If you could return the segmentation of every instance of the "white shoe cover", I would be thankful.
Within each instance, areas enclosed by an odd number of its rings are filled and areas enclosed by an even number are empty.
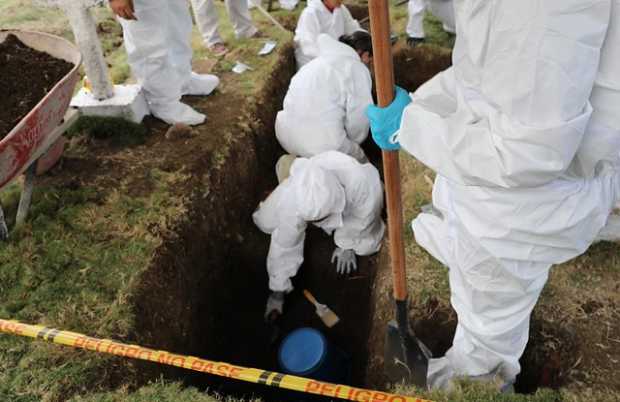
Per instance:
[[[153,115],[158,118],[171,125],[178,123],[190,125],[196,125],[201,124],[206,120],[206,115],[198,112],[191,107],[179,101],[171,103],[163,104],[150,104],[149,107]]]
[[[620,218],[617,214],[613,214],[609,216],[609,217],[605,226],[601,230],[595,239],[595,242],[602,241],[616,242],[620,241]]]
[[[208,95],[218,86],[220,81],[218,77],[214,75],[208,74],[199,74],[192,72],[188,84],[184,87],[183,92],[184,95]]]

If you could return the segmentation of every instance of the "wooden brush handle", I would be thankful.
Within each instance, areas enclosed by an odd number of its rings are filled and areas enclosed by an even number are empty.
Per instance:
[[[303,293],[307,300],[311,302],[312,304],[317,305],[318,303],[318,302],[315,298],[308,290],[304,289],[303,292]]]

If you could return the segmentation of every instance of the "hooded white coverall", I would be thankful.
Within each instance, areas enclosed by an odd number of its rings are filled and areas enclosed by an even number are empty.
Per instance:
[[[336,150],[349,155],[361,162],[366,162],[367,159],[360,145],[367,137],[369,129],[369,122],[365,114],[366,107],[373,103],[372,94],[372,83],[369,70],[354,49],[324,33],[318,37],[319,56],[301,68],[293,78],[283,103],[283,109],[277,115],[275,126],[276,135],[281,145],[288,153],[299,156],[308,157],[330,150]]]
[[[295,55],[298,69],[319,55],[318,37],[322,32],[337,40],[342,35],[348,35],[358,31],[363,30],[358,21],[353,18],[346,6],[342,5],[330,12],[321,0],[308,0],[307,6],[300,15],[294,38],[296,48]]]
[[[458,325],[452,347],[443,358],[430,360],[428,379],[431,387],[447,387],[454,376],[483,376],[494,372],[509,385],[520,371],[519,361],[528,340],[530,314],[548,278],[550,267],[584,253],[605,225],[620,194],[619,166],[620,128],[620,0],[494,1],[456,0],[455,5],[458,31],[452,66],[417,90],[404,112],[398,137],[402,147],[438,173],[433,192],[433,205],[443,216],[421,213],[412,223],[417,242],[449,268],[452,305],[458,314]]]
[[[423,26],[425,11],[428,10],[443,23],[443,29],[448,32],[452,33],[456,33],[455,22],[454,7],[453,0],[409,0],[408,5],[408,10],[409,18],[406,28],[406,32],[409,37],[418,38],[425,38],[424,26]]]
[[[213,0],[191,0],[192,7],[197,25],[202,36],[204,42],[207,47],[211,47],[216,44],[224,42],[218,30],[218,24],[219,16]],[[225,0],[225,3],[229,18],[233,26],[237,38],[245,38],[253,36],[258,31],[253,24],[248,7],[248,0]]]
[[[193,80],[200,81],[202,88],[206,88],[208,93],[220,84],[216,76],[198,75],[192,73],[191,67],[192,51],[190,44],[192,25],[188,2],[184,0],[134,0],[135,13],[137,20],[118,19],[123,29],[124,42],[128,57],[128,63],[142,87],[151,112],[156,116],[169,123],[198,124],[204,122],[205,116],[180,102],[181,96],[192,92]]]
[[[275,292],[289,292],[293,289],[291,278],[295,276],[303,261],[304,242],[306,226],[310,222],[319,227],[329,234],[334,233],[334,243],[341,249],[352,250],[358,255],[369,255],[377,252],[380,248],[384,232],[384,224],[380,216],[383,205],[383,189],[377,169],[369,163],[361,164],[347,155],[334,151],[330,151],[310,158],[299,158],[292,164],[291,173],[258,208],[253,215],[254,222],[263,232],[271,235],[271,242],[267,262],[270,289]]]

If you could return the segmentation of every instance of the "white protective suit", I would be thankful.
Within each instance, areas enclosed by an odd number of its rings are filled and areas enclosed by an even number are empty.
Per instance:
[[[318,37],[319,56],[301,68],[293,78],[283,104],[283,109],[277,115],[275,127],[276,135],[281,145],[288,153],[299,156],[308,157],[330,150],[336,150],[349,155],[361,162],[366,162],[367,159],[360,145],[367,137],[369,129],[369,122],[365,114],[366,107],[373,103],[372,94],[372,83],[369,70],[354,49],[324,33]]]
[[[152,114],[169,123],[201,124],[205,119],[205,115],[197,112],[179,101],[183,94],[209,94],[219,83],[218,77],[211,75],[199,75],[192,73],[191,66],[192,50],[190,45],[192,25],[188,2],[181,0],[134,0],[135,13],[137,20],[118,19],[123,29],[124,42],[128,57],[128,61],[133,73],[141,84]]]
[[[321,228],[328,234],[334,233],[334,243],[341,249],[352,250],[358,255],[369,255],[377,252],[380,248],[384,232],[384,224],[380,216],[383,205],[383,189],[377,169],[369,163],[361,164],[351,157],[335,151],[331,151],[309,158],[298,158],[292,165],[290,174],[259,207],[253,215],[254,222],[264,232],[271,235],[271,242],[267,262],[270,290],[288,292],[293,289],[291,278],[295,276],[303,261],[306,224],[311,223]]]
[[[281,8],[290,11],[294,10],[299,2],[299,0],[280,0],[279,3]]]
[[[321,0],[308,0],[307,6],[300,15],[294,38],[296,48],[295,55],[298,69],[319,55],[318,37],[322,32],[337,40],[342,35],[348,35],[358,31],[363,30],[358,21],[353,18],[346,6],[342,5],[330,12]]]
[[[456,33],[455,22],[454,7],[453,0],[409,0],[408,5],[408,12],[409,16],[406,31],[408,37],[419,38],[425,38],[425,33],[423,24],[425,13],[427,9],[437,18],[443,23],[443,29],[448,32],[452,33]]]
[[[508,383],[512,383],[520,370],[519,360],[528,340],[530,314],[548,278],[550,267],[584,253],[604,226],[619,195],[618,159],[620,142],[620,0],[494,1],[455,0],[458,33],[452,67],[431,80],[412,95],[413,101],[404,111],[398,138],[402,147],[438,173],[433,192],[433,204],[443,217],[422,212],[412,224],[417,242],[449,268],[451,301],[459,320],[453,345],[443,358],[430,360],[428,382],[433,387],[447,387],[452,376],[483,376],[495,371]]]
[[[218,23],[219,17],[214,0],[191,0],[192,7],[197,25],[202,36],[204,42],[207,47],[211,47],[216,44],[224,42],[218,30]],[[247,38],[252,36],[258,31],[253,24],[248,7],[248,0],[225,0],[225,3],[229,18],[233,26],[237,38]]]

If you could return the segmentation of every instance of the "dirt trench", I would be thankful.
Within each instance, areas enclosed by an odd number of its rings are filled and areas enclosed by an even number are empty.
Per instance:
[[[252,224],[251,215],[258,204],[277,185],[273,167],[283,151],[278,145],[273,132],[275,118],[295,70],[293,50],[290,46],[283,53],[262,93],[250,107],[242,113],[235,136],[219,158],[212,158],[196,169],[191,185],[194,189],[187,218],[158,252],[155,263],[143,275],[135,301],[140,341],[147,346],[245,366],[277,371],[277,343],[272,343],[273,328],[264,324],[263,313],[268,291],[265,263],[270,239]],[[388,385],[382,374],[383,337],[386,323],[392,317],[391,282],[386,248],[379,255],[360,259],[360,271],[347,278],[337,277],[330,262],[333,240],[318,230],[310,230],[306,241],[305,262],[294,282],[296,290],[286,299],[286,313],[280,327],[280,338],[295,328],[309,326],[321,330],[331,342],[351,356],[352,368],[349,384],[382,389]],[[303,400],[300,395],[271,388],[141,362],[139,370],[146,380],[163,376],[226,395],[248,397],[257,396],[266,401]],[[437,73],[450,65],[450,53],[422,47],[418,49],[397,48],[395,55],[395,69],[398,84],[409,90],[413,90]],[[454,312],[439,309],[431,300],[426,306],[413,306],[416,332],[438,357],[450,347],[456,324]],[[518,390],[530,393],[542,383],[538,363],[547,356],[533,342],[524,359],[524,379]],[[329,305],[341,317],[341,323],[328,331],[315,315],[313,307],[300,296],[303,288],[311,290],[319,300]],[[561,386],[561,372],[553,366],[543,375],[554,380],[548,386]],[[531,338],[535,340],[539,333],[534,324]]]
[[[218,167],[213,167],[213,161],[205,163],[203,169],[194,173],[194,190],[187,219],[176,229],[177,236],[167,242],[159,251],[154,264],[142,277],[139,292],[135,299],[140,339],[153,347],[240,365],[271,370],[279,370],[276,359],[279,342],[272,342],[273,328],[265,324],[263,317],[268,288],[265,264],[270,238],[256,228],[251,219],[252,212],[277,184],[274,169],[277,158],[284,153],[277,143],[273,130],[275,118],[296,68],[292,47],[286,50],[269,78],[266,86],[255,102],[243,113],[234,139],[223,153]],[[350,355],[352,364],[350,384],[362,385],[364,381],[371,312],[370,290],[374,279],[376,260],[372,257],[359,259],[359,272],[346,278],[337,276],[330,260],[334,241],[319,230],[310,230],[306,241],[305,262],[294,281],[295,290],[286,300],[286,311],[279,328],[280,339],[295,328],[309,326],[321,330],[329,340]],[[175,369],[143,364],[140,369],[148,379],[163,375],[167,378],[180,379],[191,385],[229,395],[249,397],[256,394],[267,401],[300,400],[298,396],[260,386]],[[314,309],[300,294],[304,288],[311,290],[318,299],[327,304],[341,317],[341,323],[328,331],[315,314]]]

